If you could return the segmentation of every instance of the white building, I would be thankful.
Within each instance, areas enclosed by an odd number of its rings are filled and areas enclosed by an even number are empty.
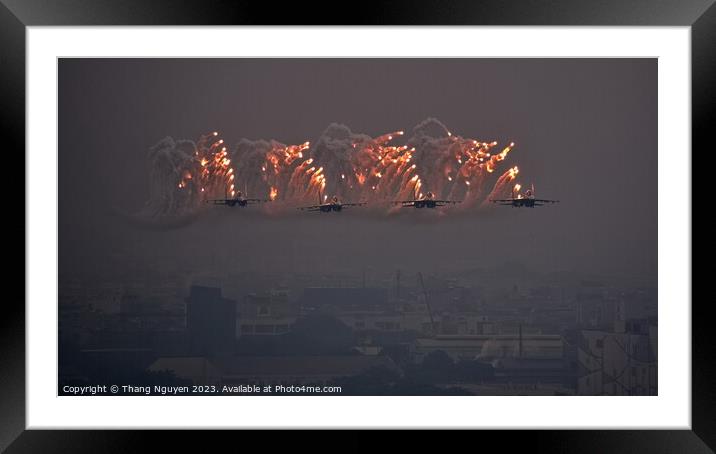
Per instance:
[[[615,332],[592,330],[582,331],[582,341],[577,351],[578,368],[577,393],[581,395],[657,395],[657,327],[647,323],[617,322]]]

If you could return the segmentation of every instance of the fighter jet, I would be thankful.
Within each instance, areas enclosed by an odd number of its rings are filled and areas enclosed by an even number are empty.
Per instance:
[[[435,196],[432,192],[428,192],[423,196],[419,197],[415,200],[397,201],[392,202],[393,204],[400,205],[404,208],[434,208],[447,205],[448,204],[456,204],[461,203],[461,201],[441,200],[436,200]]]
[[[512,197],[508,199],[492,199],[491,202],[504,206],[521,207],[528,207],[533,208],[536,206],[542,206],[548,203],[558,203],[558,200],[536,199],[535,196],[534,185],[531,185],[531,189],[527,189],[524,194],[519,193],[520,186],[516,185],[512,192]]]
[[[328,200],[322,202],[322,196],[319,190],[319,204],[314,206],[300,207],[297,209],[301,210],[315,212],[333,212],[331,211],[340,212],[344,207],[363,206],[367,204],[363,202],[357,203],[342,203],[340,199],[335,195]]]
[[[234,207],[237,206],[241,207],[245,207],[251,204],[270,202],[268,199],[264,199],[246,198],[241,191],[238,191],[235,197],[231,198],[219,199],[210,199],[205,202],[207,203],[211,203],[215,205],[226,205],[230,207]]]

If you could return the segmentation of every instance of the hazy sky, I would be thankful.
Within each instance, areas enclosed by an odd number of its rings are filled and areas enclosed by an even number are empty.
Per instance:
[[[617,274],[656,275],[657,263],[657,59],[291,59],[61,59],[59,65],[59,149],[60,271],[128,251],[147,257],[172,255],[176,260],[204,267],[204,247],[243,268],[279,266],[289,260],[299,267],[413,266],[429,270],[476,262],[486,266],[512,260],[536,267]],[[457,134],[487,141],[516,142],[507,165],[519,165],[522,183],[535,183],[538,196],[562,200],[558,205],[531,210],[500,207],[480,215],[442,218],[439,222],[414,222],[406,215],[388,222],[351,216],[270,219],[223,210],[182,229],[169,232],[145,232],[119,224],[106,213],[111,205],[137,212],[149,197],[147,149],[166,136],[195,140],[200,134],[218,129],[231,147],[242,138],[275,139],[285,143],[314,142],[331,122],[344,123],[354,131],[374,135],[400,129],[408,131],[427,117],[436,117]]]

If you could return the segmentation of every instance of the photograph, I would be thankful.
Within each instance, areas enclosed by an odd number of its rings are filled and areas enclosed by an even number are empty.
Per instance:
[[[274,6],[255,2],[103,0],[0,0],[0,96],[8,169],[8,198],[25,206],[8,212],[9,246],[24,243],[22,298],[6,297],[0,333],[0,453],[137,452],[156,442],[168,449],[185,449],[190,438],[243,436],[263,430],[476,431],[482,445],[495,443],[513,452],[713,454],[716,443],[716,370],[707,299],[694,297],[693,258],[705,250],[693,233],[696,195],[694,185],[710,167],[694,162],[694,152],[712,143],[716,42],[716,0],[608,0],[393,2],[317,12],[308,5]]]
[[[658,58],[469,58],[430,57],[338,58],[142,58],[58,57],[57,62],[57,304],[48,300],[46,311],[57,311],[57,395],[78,398],[97,396],[659,396],[658,347],[659,275]]]

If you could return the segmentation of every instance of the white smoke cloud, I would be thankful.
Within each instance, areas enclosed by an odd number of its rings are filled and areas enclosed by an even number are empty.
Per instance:
[[[207,207],[206,200],[236,197],[241,192],[245,197],[275,200],[255,209],[280,210],[287,211],[301,205],[317,203],[320,193],[323,197],[336,195],[344,202],[367,202],[369,211],[395,212],[392,201],[411,199],[432,192],[437,199],[460,200],[457,210],[478,209],[487,196],[502,196],[509,192],[516,171],[499,168],[513,144],[509,144],[499,152],[494,149],[498,143],[465,138],[454,134],[437,119],[429,118],[414,127],[407,137],[400,130],[375,137],[351,131],[349,127],[341,124],[330,124],[314,144],[288,145],[275,140],[256,140],[242,139],[229,150],[217,133],[207,134],[195,142],[167,137],[149,149],[148,158],[151,179],[149,199],[138,216],[148,218],[182,217],[194,214]]]

